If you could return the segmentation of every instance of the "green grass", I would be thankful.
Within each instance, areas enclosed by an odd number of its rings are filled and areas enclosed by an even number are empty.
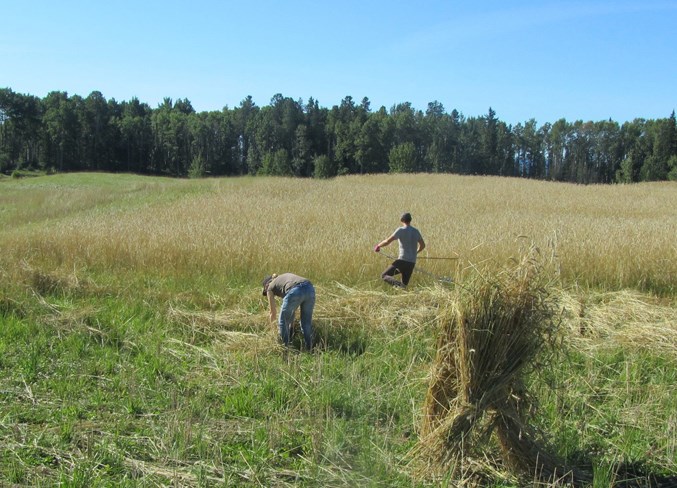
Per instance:
[[[456,480],[433,480],[414,476],[409,453],[416,446],[429,373],[436,351],[439,308],[453,298],[453,290],[439,287],[417,274],[412,289],[403,293],[352,274],[352,281],[319,279],[315,323],[318,348],[312,355],[302,351],[300,333],[289,352],[276,344],[274,329],[266,323],[266,300],[246,273],[229,275],[220,271],[193,273],[135,266],[61,265],[48,253],[36,255],[26,248],[24,262],[0,258],[0,446],[0,486],[353,486],[398,487],[455,486]],[[538,401],[537,425],[567,461],[590,465],[595,474],[594,486],[605,487],[631,473],[669,476],[677,471],[677,356],[673,347],[656,336],[641,346],[621,340],[624,322],[653,321],[669,340],[674,330],[674,296],[635,295],[627,310],[653,310],[654,315],[621,314],[604,324],[620,335],[597,336],[574,332],[601,323],[601,311],[622,309],[622,302],[596,300],[590,292],[578,290],[574,298],[580,308],[562,316],[571,326],[553,370],[535,372],[530,378],[530,390]],[[67,219],[105,219],[145,209],[178,208],[220,185],[256,190],[258,183],[248,178],[232,181],[146,179],[128,175],[59,175],[0,181],[0,249],[4,255],[19,256],[22,252],[8,246]],[[517,486],[514,478],[497,476],[487,486]],[[273,263],[276,255],[263,254],[268,261],[257,265],[263,269]]]
[[[602,466],[612,464],[645,465],[646,471],[667,474],[674,472],[676,458],[675,413],[677,409],[677,396],[673,393],[677,378],[677,365],[674,357],[643,351],[631,351],[618,348],[613,348],[592,355],[571,351],[557,371],[547,372],[534,389],[541,405],[542,418],[540,427],[551,434],[562,455],[569,459],[592,460]]]
[[[66,482],[80,487],[92,483],[161,484],[173,479],[188,484],[210,485],[291,483],[308,486],[342,484],[409,485],[408,477],[399,472],[398,461],[416,439],[412,434],[412,394],[423,395],[423,363],[412,365],[410,360],[431,344],[409,337],[394,341],[384,335],[370,335],[367,350],[359,354],[330,349],[314,354],[284,353],[269,345],[259,351],[233,349],[222,355],[215,348],[222,345],[215,337],[196,337],[181,324],[172,323],[145,303],[132,304],[127,300],[46,296],[40,305],[6,303],[0,330],[2,409],[0,434],[7,449],[0,459],[0,473],[13,483]],[[403,374],[409,384],[402,385]]]

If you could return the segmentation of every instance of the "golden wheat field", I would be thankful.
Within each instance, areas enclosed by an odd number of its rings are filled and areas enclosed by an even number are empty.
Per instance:
[[[174,180],[109,174],[104,185],[100,177],[83,175],[78,185],[60,176],[38,178],[7,191],[0,185],[0,203],[12,201],[15,211],[0,216],[3,227],[0,237],[4,258],[12,262],[37,262],[65,270],[145,270],[150,273],[189,275],[217,275],[237,281],[256,280],[265,273],[291,271],[322,281],[361,284],[376,283],[389,255],[397,254],[394,244],[380,256],[372,251],[374,244],[394,232],[402,212],[409,211],[427,243],[418,265],[418,283],[445,275],[461,281],[465,270],[498,266],[515,256],[521,247],[534,243],[554,258],[565,284],[613,289],[638,288],[673,294],[677,277],[677,184],[671,182],[608,186],[585,186],[506,178],[447,175],[389,175],[349,176],[328,180],[253,178]]]

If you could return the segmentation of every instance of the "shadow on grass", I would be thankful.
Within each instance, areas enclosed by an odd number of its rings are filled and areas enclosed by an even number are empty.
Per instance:
[[[595,478],[596,482],[599,475],[608,480],[608,486],[611,488],[677,488],[677,476],[654,473],[648,465],[643,462],[635,462],[631,463],[623,463],[609,466],[600,473],[598,468]],[[578,456],[577,469],[585,473],[591,473],[594,471],[591,460],[582,454]],[[594,486],[587,481],[579,480],[573,486],[580,487]]]
[[[22,302],[0,295],[0,316],[8,316],[13,315],[19,318],[25,318],[28,314],[27,308]]]
[[[314,343],[314,349],[316,352],[323,351],[333,351],[352,356],[359,356],[366,351],[368,340],[367,334],[363,330],[349,327],[339,327],[334,325],[330,322],[314,321],[313,325]],[[303,350],[305,349],[302,332],[299,324],[296,320],[291,329],[291,342],[290,346],[294,349]]]
[[[649,468],[642,463],[625,463],[615,467],[615,480],[612,486],[615,488],[677,488],[677,476],[669,476],[651,473]]]

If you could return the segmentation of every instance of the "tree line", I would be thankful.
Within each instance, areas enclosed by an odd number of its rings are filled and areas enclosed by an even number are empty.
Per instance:
[[[306,103],[276,93],[267,106],[258,106],[249,95],[235,108],[224,107],[221,111],[196,112],[188,99],[165,99],[155,109],[135,98],[125,101],[108,100],[97,90],[85,98],[54,90],[42,99],[3,88],[0,92],[0,172],[8,173],[20,169],[125,172],[183,177],[259,174],[325,178],[345,174],[400,172],[428,172],[511,176],[580,183],[621,183],[677,179],[677,126],[674,109],[668,118],[651,120],[638,119],[620,124],[611,120],[592,122],[558,120],[540,125],[533,119],[512,126],[498,119],[492,108],[483,116],[465,117],[455,109],[448,113],[438,101],[430,102],[425,111],[416,109],[408,102],[373,111],[366,96],[359,104],[349,96],[330,108],[322,107],[311,97]]]

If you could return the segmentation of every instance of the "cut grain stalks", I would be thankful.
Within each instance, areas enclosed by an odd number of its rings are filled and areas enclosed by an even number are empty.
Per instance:
[[[631,290],[623,290],[614,292],[577,294],[573,291],[563,291],[559,299],[565,321],[570,332],[562,336],[578,350],[585,350],[591,353],[600,349],[621,345],[632,350],[644,349],[662,353],[672,357],[677,357],[677,308],[673,303]]]
[[[479,277],[458,291],[439,316],[441,330],[429,388],[425,402],[420,441],[412,453],[417,475],[424,477],[448,477],[466,480],[469,485],[487,477],[495,479],[495,471],[506,471],[510,474],[551,483],[564,478],[574,482],[590,481],[588,474],[564,464],[554,453],[544,433],[532,427],[530,422],[535,402],[525,387],[527,374],[535,368],[547,367],[558,336],[557,307],[548,278],[548,264],[533,247],[517,264],[492,278]],[[488,446],[491,436],[498,442],[499,454],[492,453]]]

